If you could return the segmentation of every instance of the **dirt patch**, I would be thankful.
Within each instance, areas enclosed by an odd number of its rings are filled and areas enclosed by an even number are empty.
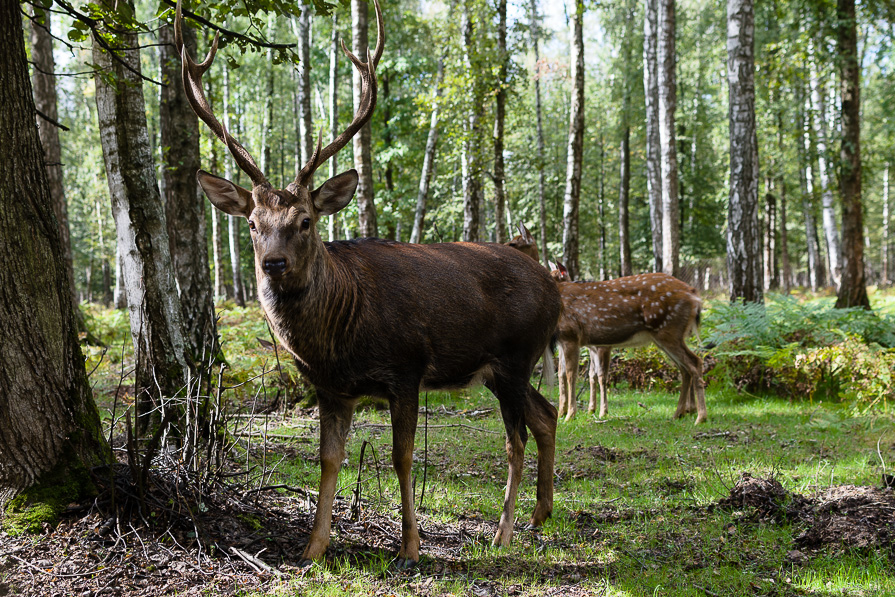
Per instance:
[[[779,522],[786,520],[795,523],[803,529],[793,542],[799,549],[817,549],[830,545],[854,548],[891,548],[895,539],[895,490],[889,487],[882,488],[848,485],[834,486],[809,497],[787,492],[779,482],[772,478],[764,479],[753,477],[748,473],[743,473],[726,498],[719,500],[715,506],[720,509],[747,511],[747,516]]]

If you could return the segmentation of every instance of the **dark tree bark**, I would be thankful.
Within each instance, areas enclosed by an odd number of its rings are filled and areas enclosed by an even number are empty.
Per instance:
[[[301,163],[297,165],[297,171],[309,160],[314,149],[313,122],[311,104],[311,89],[310,22],[312,7],[308,5],[303,7],[301,14],[297,20],[298,53],[299,57],[297,103],[298,101],[298,134],[301,152]],[[313,177],[308,182],[309,188],[313,188]]]
[[[857,30],[854,0],[838,0],[836,24],[841,86],[842,126],[840,189],[843,206],[842,244],[844,260],[840,287],[836,303],[836,308],[861,307],[870,310],[870,304],[865,282],[862,192],[862,171],[860,151],[860,67],[857,50]]]
[[[444,77],[444,60],[439,58],[435,87],[435,95],[420,180],[413,227],[410,239],[410,243],[419,243],[423,237],[422,229],[424,225],[430,184],[435,168],[435,159],[438,131],[438,113],[442,82]]]
[[[542,254],[545,266],[548,262],[547,214],[546,201],[545,160],[545,149],[540,82],[539,29],[539,21],[537,13],[537,0],[530,0],[530,31],[535,61],[535,77],[534,77],[536,112],[538,188],[539,219]]]
[[[69,503],[87,495],[93,490],[88,472],[91,467],[111,462],[112,454],[105,443],[78,342],[70,282],[60,231],[56,223],[46,163],[35,123],[36,113],[30,85],[19,2],[0,1],[0,117],[0,216],[0,462],[0,505],[5,531],[42,530],[29,527],[21,515],[39,508],[57,517]]]
[[[464,191],[464,207],[462,240],[468,242],[480,241],[480,222],[483,199],[482,166],[482,139],[481,122],[483,117],[484,101],[480,77],[474,76],[470,78],[470,92],[472,100],[466,124],[464,147],[461,166]],[[477,34],[473,18],[470,14],[469,0],[464,0],[463,8],[464,62],[468,72],[475,73],[480,72],[479,58],[475,38]]]
[[[508,240],[507,235],[505,212],[506,203],[504,154],[504,129],[506,110],[508,65],[509,57],[506,44],[507,28],[507,5],[506,0],[497,0],[498,24],[498,86],[495,97],[494,156],[495,216],[496,242],[503,243]]]
[[[730,152],[730,184],[728,220],[727,256],[731,302],[741,299],[750,302],[763,302],[763,274],[761,256],[761,234],[758,215],[758,155],[754,103],[755,99],[754,80],[754,8],[751,0],[727,0],[727,26]]]
[[[573,84],[572,88],[567,153],[567,168],[563,210],[563,255],[564,263],[573,280],[580,278],[579,255],[579,208],[582,176],[583,142],[585,123],[584,116],[585,86],[583,28],[584,6],[583,0],[574,0],[575,10],[571,17],[571,76]]]
[[[189,371],[180,300],[176,289],[163,203],[157,186],[147,127],[140,72],[139,49],[136,34],[128,33],[117,36],[125,48],[121,56],[133,70],[125,69],[120,62],[114,61],[94,40],[93,61],[101,69],[114,75],[114,85],[100,75],[95,77],[97,109],[100,134],[119,245],[122,249],[122,272],[127,295],[131,332],[137,358],[136,383],[137,430],[141,433],[158,421],[162,411],[174,413],[171,399],[184,387]]]
[[[69,226],[67,199],[65,195],[63,183],[63,166],[58,126],[38,115],[37,123],[41,145],[44,153],[53,208],[59,227],[65,265],[71,285],[71,294],[79,331],[87,330],[83,318],[77,308],[79,303],[74,282],[73,263]],[[56,83],[50,13],[46,12],[40,16],[36,15],[31,23],[31,58],[34,64],[32,79],[34,102],[37,111],[53,121],[58,122]]]
[[[680,241],[678,164],[675,125],[676,97],[676,48],[675,41],[676,29],[675,0],[658,0],[658,40],[657,44],[658,64],[659,128],[662,198],[662,264],[664,273],[674,276],[679,276],[679,249]]]
[[[619,247],[620,253],[619,272],[622,277],[632,275],[631,248],[629,226],[630,163],[630,119],[631,99],[630,86],[628,73],[631,66],[631,44],[633,16],[633,9],[629,7],[626,10],[626,23],[625,36],[623,42],[623,70],[624,84],[622,115],[622,140],[620,150],[620,177],[618,215],[619,219]]]
[[[354,166],[360,178],[355,196],[357,202],[359,218],[359,236],[364,237],[378,237],[377,215],[374,200],[372,161],[371,121],[368,121],[352,139],[354,154]],[[363,60],[368,51],[368,0],[351,0],[353,52]],[[353,101],[355,113],[359,108],[361,88],[360,75],[358,69],[353,69]]]
[[[330,117],[329,124],[332,138],[336,138],[339,134],[338,99],[339,78],[338,73],[338,59],[341,52],[339,45],[339,33],[336,12],[333,10],[332,21],[332,29],[330,38],[329,57],[329,113]],[[339,213],[329,216],[328,228],[329,240],[334,241],[340,237]],[[339,174],[337,157],[338,151],[330,158],[329,169],[329,174],[331,178]]]
[[[194,359],[201,359],[205,353],[218,351],[213,294],[208,261],[205,198],[198,188],[196,174],[200,167],[198,119],[186,100],[181,77],[181,61],[174,44],[173,25],[163,25],[159,31],[161,75],[166,87],[160,87],[159,117],[162,151],[164,165],[165,213],[173,269],[182,308],[182,318],[187,342]],[[183,31],[184,42],[188,48],[196,48],[195,31],[186,26]]]
[[[662,260],[663,250],[662,227],[662,186],[659,125],[658,56],[658,0],[645,0],[644,31],[644,82],[646,117],[646,178],[653,254],[654,258],[654,271],[659,272],[663,271]]]

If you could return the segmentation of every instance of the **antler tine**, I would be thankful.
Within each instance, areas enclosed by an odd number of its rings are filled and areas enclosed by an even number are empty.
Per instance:
[[[367,63],[360,61],[345,45],[344,40],[340,41],[343,51],[349,58],[361,75],[361,98],[356,114],[348,127],[329,144],[320,151],[315,151],[314,155],[302,169],[296,178],[295,184],[306,186],[309,179],[316,169],[346,145],[351,139],[371,118],[376,104],[377,94],[376,67],[383,52],[385,40],[385,34],[381,11],[378,0],[373,0],[376,12],[378,37],[375,50],[372,55],[368,47],[367,51]]]
[[[205,95],[201,79],[202,75],[210,68],[216,55],[219,41],[219,32],[216,32],[211,48],[203,62],[199,63],[194,62],[183,42],[181,0],[178,0],[175,18],[175,45],[181,56],[182,64],[182,81],[188,102],[194,111],[227,147],[237,164],[250,178],[255,186],[268,185],[267,179],[247,150],[235,139],[228,132],[215,116]]]
[[[320,153],[322,144],[322,128],[318,132],[316,147],[309,160],[299,173],[296,179],[296,182],[301,181],[307,181],[316,169],[322,162],[318,163],[318,157]]]

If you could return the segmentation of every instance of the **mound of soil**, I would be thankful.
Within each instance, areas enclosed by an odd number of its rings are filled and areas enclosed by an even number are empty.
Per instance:
[[[804,526],[804,530],[794,539],[794,545],[802,549],[817,549],[830,545],[854,548],[868,548],[891,547],[895,541],[895,492],[891,487],[879,488],[849,485],[833,486],[810,497],[788,493],[779,482],[772,478],[760,479],[744,471],[726,498],[719,500],[715,506],[727,510],[753,510],[753,515],[763,520],[792,521]]]

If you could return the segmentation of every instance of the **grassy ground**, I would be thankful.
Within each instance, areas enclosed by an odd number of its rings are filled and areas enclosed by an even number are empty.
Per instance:
[[[808,495],[833,484],[880,485],[881,467],[876,444],[890,469],[895,458],[895,432],[890,418],[843,419],[833,405],[801,404],[708,391],[709,425],[693,427],[692,420],[671,421],[676,398],[664,393],[613,392],[610,417],[604,422],[586,414],[569,423],[561,423],[558,434],[555,509],[552,517],[540,532],[518,528],[512,548],[494,549],[488,545],[501,507],[506,470],[502,425],[493,399],[484,389],[459,394],[429,394],[428,449],[424,451],[424,420],[418,434],[415,474],[418,496],[421,491],[424,462],[428,463],[421,525],[458,525],[458,521],[483,521],[451,556],[429,556],[424,538],[420,568],[408,574],[388,569],[389,553],[372,549],[368,557],[358,557],[358,545],[344,545],[337,532],[327,563],[315,566],[305,578],[284,585],[282,594],[339,595],[349,593],[493,595],[589,594],[610,595],[870,595],[895,594],[895,569],[892,552],[832,546],[806,555],[804,563],[792,563],[793,540],[802,531],[799,522],[758,520],[750,511],[722,510],[713,505],[728,495],[742,472],[778,479],[788,492]],[[349,458],[340,476],[341,494],[349,499],[356,485],[360,447],[365,440],[375,446],[381,474],[376,475],[368,449],[361,487],[367,507],[399,520],[400,498],[390,462],[390,434],[385,413],[371,410],[359,412],[349,442]],[[274,481],[315,488],[319,477],[314,428],[287,424],[270,432],[308,437],[297,445],[297,456],[280,463]],[[527,449],[526,476],[517,510],[522,523],[534,505],[534,444]]]
[[[778,480],[789,494],[811,495],[837,485],[879,486],[884,463],[890,473],[895,466],[895,427],[890,413],[853,419],[840,406],[743,395],[716,386],[706,389],[709,423],[695,428],[692,417],[672,422],[677,394],[612,389],[609,418],[602,421],[584,412],[571,422],[560,422],[557,438],[554,516],[538,531],[523,528],[534,505],[535,445],[528,441],[525,476],[517,506],[517,525],[512,547],[497,550],[489,545],[500,513],[507,470],[503,430],[496,401],[485,389],[423,395],[417,439],[414,472],[423,542],[419,567],[399,572],[389,566],[399,547],[400,499],[391,461],[391,438],[387,411],[365,408],[357,412],[347,448],[350,455],[340,474],[340,495],[346,498],[335,519],[333,538],[326,561],[297,576],[285,577],[270,595],[895,595],[895,558],[890,537],[888,546],[855,548],[835,542],[816,549],[797,549],[795,541],[805,528],[804,520],[758,515],[753,508],[718,508],[743,474]],[[256,435],[251,456],[272,471],[266,483],[316,489],[319,479],[316,422],[311,411],[263,420],[243,432],[271,434],[262,446]],[[255,338],[269,339],[258,309],[224,308],[221,331],[230,364],[226,383],[236,384],[273,365],[275,358]],[[88,370],[100,364],[92,378],[101,408],[107,405],[129,360],[126,322],[110,312],[94,311],[90,317],[108,327],[106,342],[120,347],[103,356],[95,349],[88,358]],[[390,521],[392,545],[373,545],[359,533],[342,532],[349,526],[383,524]],[[252,381],[229,395],[243,407],[254,398],[269,400],[275,388]],[[346,504],[356,490],[361,446],[369,441],[360,483],[363,507],[358,522],[348,520]],[[555,404],[556,394],[543,391]]]

